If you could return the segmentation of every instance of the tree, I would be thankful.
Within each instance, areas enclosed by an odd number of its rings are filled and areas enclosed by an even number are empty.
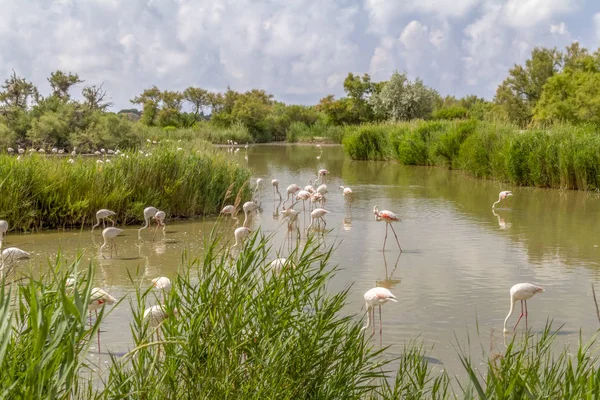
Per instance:
[[[66,74],[58,69],[57,71],[51,73],[51,75],[48,79],[53,92],[53,96],[57,97],[65,101],[69,100],[70,97],[69,92],[70,88],[74,85],[85,81],[80,80],[78,75],[70,73],[70,72]]]
[[[438,93],[424,84],[423,81],[417,78],[414,82],[410,82],[405,74],[395,71],[388,82],[384,86],[379,93],[371,96],[370,101],[375,114],[394,121],[407,120],[418,118],[425,118],[429,117],[433,109]]]
[[[504,80],[499,86],[496,93],[495,102],[500,105],[506,114],[509,120],[514,122],[522,126],[526,126],[531,120],[533,116],[533,110],[537,102],[541,97],[544,85],[548,79],[554,75],[559,69],[561,62],[562,54],[555,49],[549,49],[536,47],[532,52],[531,58],[526,61],[524,66],[516,65],[509,70],[509,77]]]
[[[4,103],[4,109],[18,108],[23,110],[27,109],[29,102],[32,98],[36,100],[40,96],[35,85],[24,78],[18,77],[14,70],[12,76],[5,80],[5,84],[1,86],[2,90],[0,93],[0,103]]]
[[[141,121],[145,124],[151,126],[155,125],[155,121],[158,113],[161,97],[161,92],[159,88],[155,86],[150,87],[152,88],[147,89],[140,95],[129,101],[133,104],[141,104],[143,108]]]
[[[371,82],[369,74],[365,73],[362,77],[349,73],[344,81],[344,89],[351,101],[351,105],[354,109],[352,113],[356,115],[357,119],[353,123],[366,122],[373,120],[373,111],[367,100],[374,91],[376,85]]]
[[[352,100],[346,97],[336,100],[334,95],[328,95],[320,100],[319,104],[315,108],[320,112],[324,113],[327,117],[327,122],[336,125],[353,124],[360,120],[356,108],[353,107]]]
[[[197,120],[198,120],[202,112],[203,108],[209,105],[209,93],[207,90],[195,87],[188,87],[183,93],[184,99],[192,105],[194,111],[193,112]]]
[[[103,84],[98,87],[95,85],[83,87],[82,94],[85,99],[85,104],[90,110],[97,111],[106,111],[111,105],[112,107],[112,102],[103,102],[107,94],[105,90],[102,88]]]
[[[157,119],[157,124],[162,127],[171,126],[180,127],[183,125],[183,121],[181,117],[181,110],[184,97],[182,93],[177,91],[163,91],[160,95],[160,99],[162,103],[162,106],[158,112]]]

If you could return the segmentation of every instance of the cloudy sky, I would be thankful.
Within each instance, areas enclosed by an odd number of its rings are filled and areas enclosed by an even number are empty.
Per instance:
[[[411,78],[419,76],[441,93],[460,96],[471,93],[490,98],[512,64],[522,62],[536,45],[562,47],[576,40],[586,47],[595,49],[600,46],[600,0],[121,0],[0,0],[0,78],[8,77],[12,69],[36,83],[45,94],[49,91],[46,78],[55,69],[76,72],[89,84],[103,83],[117,109],[131,106],[128,100],[154,83],[162,89],[182,89],[191,85],[221,91],[229,85],[239,91],[261,87],[283,101],[311,104],[328,94],[343,94],[342,82],[348,72],[360,73],[367,72],[376,80],[386,80],[394,70],[406,71]]]

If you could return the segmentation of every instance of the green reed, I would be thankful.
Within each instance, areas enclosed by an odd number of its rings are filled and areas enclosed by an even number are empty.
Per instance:
[[[169,217],[183,218],[218,213],[227,193],[242,193],[243,197],[249,197],[246,183],[250,176],[248,169],[233,162],[224,154],[213,149],[205,142],[201,142],[202,149],[197,149],[188,144],[183,150],[176,150],[176,143],[155,146],[147,150],[151,155],[132,153],[106,158],[101,165],[96,162],[98,157],[78,156],[73,164],[69,163],[66,157],[45,156],[36,154],[17,157],[4,155],[0,157],[0,189],[3,194],[0,198],[0,218],[9,221],[12,230],[29,230],[87,225],[95,223],[95,213],[98,209],[107,208],[116,212],[118,224],[138,223],[143,220],[143,209],[151,205],[165,211]]]
[[[505,181],[516,185],[587,190],[600,190],[600,136],[595,126],[556,125],[547,129],[531,129],[523,131],[509,124],[494,123],[468,120],[464,121],[415,121],[397,124],[366,124],[359,127],[347,127],[344,142],[346,153],[355,160],[385,160],[394,159],[406,165],[433,165],[462,170],[476,177]]]

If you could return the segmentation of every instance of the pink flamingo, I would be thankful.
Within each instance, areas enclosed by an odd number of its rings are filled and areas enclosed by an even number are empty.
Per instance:
[[[535,294],[540,293],[545,291],[542,287],[529,283],[519,283],[511,287],[510,292],[511,305],[510,308],[509,313],[505,319],[504,324],[504,333],[508,332],[506,325],[514,310],[514,306],[517,300],[521,302],[521,313],[519,318],[513,329],[514,332],[523,315],[525,315],[526,321],[526,330],[527,328],[527,300],[534,296]],[[523,312],[523,303],[525,307]]]
[[[511,191],[501,191],[499,194],[498,202],[497,200],[494,204],[493,202],[492,208],[495,208],[496,204],[500,203],[501,200],[503,200],[508,197],[513,195]]]
[[[297,184],[292,184],[287,187],[287,198],[285,202],[284,200],[283,207],[285,210],[285,204],[290,198],[293,195],[301,189]]]
[[[386,210],[379,211],[377,204],[373,209],[373,213],[375,214],[377,221],[382,220],[386,221],[386,232],[383,247],[383,251],[385,251],[385,247],[388,233],[388,227],[392,227],[391,228],[395,236],[396,240],[401,252],[403,251],[401,247],[396,233],[391,223],[401,221],[399,217],[396,216],[392,211]]]
[[[380,336],[382,333],[382,329],[381,306],[389,301],[397,302],[396,296],[391,293],[388,289],[381,287],[376,287],[365,292],[364,297],[366,307],[368,316],[367,323],[361,330],[360,332],[367,329],[371,326],[372,328],[372,332],[371,337],[375,331],[374,321],[375,315],[375,306],[379,306],[380,326]],[[371,314],[374,316],[371,319]]]
[[[320,181],[323,183],[325,183],[325,177],[329,172],[328,170],[324,169],[320,169],[318,172],[318,176],[314,183],[316,184],[319,180]]]
[[[307,229],[307,232],[311,228],[314,222],[319,220],[323,221],[324,225],[323,229],[325,229],[326,225],[326,220],[325,222],[324,216],[330,212],[322,208],[317,208],[311,212],[311,222]]]

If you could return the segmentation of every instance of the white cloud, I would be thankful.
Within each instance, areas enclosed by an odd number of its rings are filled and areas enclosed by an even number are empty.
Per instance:
[[[531,27],[548,20],[556,15],[563,15],[577,10],[578,0],[507,0],[503,7],[504,20],[507,25],[515,27]]]
[[[551,24],[550,28],[550,32],[554,34],[557,34],[562,36],[565,35],[569,33],[566,25],[563,21],[558,24]]]

